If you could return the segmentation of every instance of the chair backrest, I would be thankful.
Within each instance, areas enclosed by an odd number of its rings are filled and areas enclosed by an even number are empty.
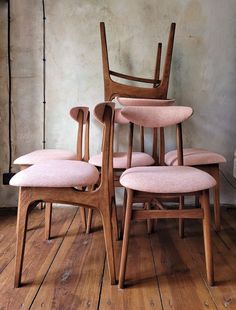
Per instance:
[[[90,119],[90,115],[89,108],[87,107],[75,107],[70,110],[70,116],[77,122],[78,122],[77,145],[77,160],[81,160],[88,161],[89,159],[89,139]],[[84,149],[83,146],[83,140],[84,142]],[[83,148],[84,150],[84,156],[83,153]]]
[[[94,115],[97,120],[103,125],[102,150],[102,157],[101,178],[101,182],[100,187],[104,187],[105,190],[108,189],[110,194],[114,191],[113,168],[113,144],[114,122],[114,116],[115,112],[114,106],[116,105],[112,102],[102,102],[104,103],[97,104],[94,109]]]
[[[173,125],[176,125],[176,138],[177,146],[178,164],[183,166],[183,149],[182,134],[182,130],[181,123],[189,118],[193,114],[193,110],[191,107],[177,106],[166,106],[162,107],[144,106],[146,107],[138,106],[130,106],[128,107],[124,107],[121,112],[123,116],[129,120],[130,122],[140,126],[152,128],[162,128]]]
[[[124,106],[172,106],[176,104],[175,99],[155,99],[139,98],[119,97],[119,96],[115,98],[117,102]],[[162,164],[162,166],[164,162],[163,158],[165,142],[164,137],[164,130],[161,126],[161,128],[159,128],[159,139],[158,138],[158,132],[157,128],[153,128],[153,132],[152,135],[153,139],[152,146],[152,156],[155,161],[156,164]],[[144,126],[140,126],[140,134],[141,148],[141,152],[145,152]],[[159,140],[159,144],[158,145],[158,140]],[[158,148],[159,150],[159,155],[158,152]]]

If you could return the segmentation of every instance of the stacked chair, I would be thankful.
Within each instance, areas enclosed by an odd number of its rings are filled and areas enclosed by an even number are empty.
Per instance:
[[[26,168],[38,163],[49,160],[78,160],[89,161],[89,137],[90,117],[90,113],[88,107],[75,107],[70,110],[70,116],[78,123],[77,142],[77,146],[76,153],[68,150],[56,149],[40,149],[19,157],[15,159],[14,164],[20,167],[20,170],[26,169]],[[46,239],[50,239],[50,232],[52,209],[52,203],[45,203],[45,235]],[[85,210],[82,206],[80,209],[81,218],[85,229],[86,229],[86,217]],[[83,142],[84,140],[84,155],[82,151],[83,147]],[[83,140],[83,135],[85,136]]]
[[[163,72],[160,80],[160,75],[162,44],[158,44],[156,63],[153,79],[135,77],[110,70],[105,27],[105,23],[100,23],[102,51],[105,102],[96,105],[94,109],[94,116],[101,125],[103,132],[101,153],[89,158],[89,110],[85,107],[77,107],[72,109],[70,115],[78,122],[77,153],[47,150],[33,152],[17,159],[14,163],[21,166],[21,171],[11,179],[10,184],[19,187],[19,196],[17,222],[17,239],[15,277],[15,287],[20,287],[27,227],[27,219],[30,208],[41,202],[46,202],[46,220],[45,230],[46,238],[50,237],[52,203],[60,203],[81,206],[82,218],[86,231],[90,232],[93,209],[99,210],[102,219],[110,280],[111,284],[116,284],[116,275],[113,245],[113,239],[118,239],[118,227],[115,194],[115,187],[121,186],[125,188],[123,211],[123,241],[119,277],[119,289],[124,287],[131,219],[147,220],[149,225],[153,219],[165,218],[178,219],[180,224],[180,235],[183,236],[183,219],[202,219],[203,229],[205,256],[207,280],[210,286],[214,284],[213,256],[210,229],[209,189],[214,188],[215,194],[214,204],[216,229],[220,230],[219,193],[219,164],[226,161],[221,155],[200,149],[184,149],[182,138],[182,123],[190,118],[193,112],[192,107],[176,106],[175,100],[167,98],[175,31],[175,23],[171,24]],[[114,137],[116,124],[128,126],[128,152],[113,152]],[[165,154],[165,143],[164,128],[169,126],[176,126],[176,150]],[[152,156],[145,152],[145,128],[151,128],[153,133],[152,150]],[[195,196],[199,198],[200,208],[184,209],[184,196]],[[133,148],[134,132],[134,126],[138,126],[140,130],[140,152],[134,152]],[[140,87],[120,83],[113,80],[113,76],[130,81],[141,82],[153,87]],[[170,200],[180,201],[177,209],[167,208],[161,203]],[[144,203],[144,207],[137,209],[132,206],[135,202]],[[115,108],[115,103],[110,101],[115,99],[123,108]],[[149,207],[157,201],[161,201],[154,210]],[[86,224],[84,208],[88,208],[88,219]],[[85,125],[85,139],[82,138]]]
[[[21,284],[21,278],[25,245],[28,213],[29,208],[41,201],[60,203],[72,205],[80,205],[86,208],[92,208],[97,209],[100,213],[102,218],[109,271],[111,284],[116,284],[116,278],[112,236],[111,217],[111,193],[113,184],[112,151],[112,132],[114,112],[114,105],[111,103],[101,103],[96,106],[94,112],[96,116],[103,124],[103,138],[101,179],[98,186],[95,190],[85,191],[79,189],[85,187],[92,187],[99,183],[99,171],[92,165],[83,161],[75,160],[48,160],[37,163],[19,172],[11,179],[10,184],[19,187],[19,195],[17,221],[16,261],[14,286],[18,288]]]

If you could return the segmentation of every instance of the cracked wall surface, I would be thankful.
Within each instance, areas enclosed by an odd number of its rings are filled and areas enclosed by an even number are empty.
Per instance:
[[[235,86],[236,74],[236,2],[232,0],[222,1],[187,0],[183,2],[175,0],[131,0],[127,1],[63,0],[57,1],[45,0],[46,10],[46,63],[47,69],[46,148],[58,148],[75,149],[76,125],[70,118],[68,113],[70,108],[76,105],[88,105],[92,110],[95,104],[103,100],[103,88],[99,25],[99,21],[105,21],[111,68],[116,71],[128,74],[153,78],[157,43],[161,41],[165,50],[170,25],[173,21],[177,23],[169,93],[169,97],[174,97],[179,105],[188,105],[194,108],[194,116],[184,126],[184,136],[185,146],[203,147],[219,152],[227,158],[227,164],[221,166],[222,171],[233,187],[222,176],[222,203],[236,203],[233,174],[233,164],[236,130],[236,90]],[[13,119],[13,158],[42,147],[43,94],[42,89],[42,1],[11,0],[12,51]],[[0,118],[1,141],[0,168],[1,174],[8,170],[8,148],[7,144],[8,128],[7,120],[8,116],[7,43],[7,1],[0,1],[0,99],[1,103]],[[17,202],[17,189],[6,186],[0,186],[1,206],[15,206]],[[90,148],[92,155],[100,151],[101,129],[92,116]],[[116,140],[116,148],[124,149],[127,139],[126,128],[122,128]],[[167,142],[167,150],[174,147],[173,142]],[[147,142],[147,149],[150,150],[151,142]]]

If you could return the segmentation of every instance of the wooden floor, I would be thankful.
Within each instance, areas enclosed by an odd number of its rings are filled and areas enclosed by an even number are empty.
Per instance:
[[[200,221],[188,221],[186,225],[186,238],[181,240],[178,236],[177,229],[177,224],[175,220],[162,220],[158,222],[158,231],[150,236],[146,232],[146,222],[134,223],[132,227],[128,260],[127,273],[128,287],[123,290],[118,290],[116,286],[111,287],[109,283],[101,222],[98,213],[94,219],[92,234],[88,235],[83,233],[78,209],[74,207],[54,208],[53,213],[52,233],[53,239],[49,241],[44,241],[44,210],[34,210],[30,215],[27,243],[23,271],[23,287],[13,290],[13,282],[16,214],[14,210],[8,211],[4,210],[0,211],[0,310],[7,309],[11,310],[24,309],[81,309],[117,309],[121,310],[166,309],[194,310],[209,309],[236,309],[236,209],[223,207],[223,228],[221,233],[216,234],[213,230],[214,256],[216,283],[215,287],[208,287],[206,283],[201,225]],[[121,247],[121,241],[115,243],[116,258],[118,264]]]

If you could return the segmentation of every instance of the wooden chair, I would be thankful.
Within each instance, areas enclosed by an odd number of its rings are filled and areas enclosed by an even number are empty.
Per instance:
[[[133,97],[144,98],[165,99],[167,98],[167,94],[169,82],[169,77],[170,73],[172,56],[174,40],[175,30],[175,23],[171,24],[166,55],[163,73],[161,81],[159,79],[162,45],[161,43],[158,44],[156,64],[155,70],[154,79],[149,79],[137,77],[132,76],[120,73],[110,70],[108,52],[106,36],[105,26],[104,22],[101,22],[100,25],[101,42],[102,52],[103,72],[104,84],[104,96],[105,100],[113,100],[116,96]],[[113,76],[126,80],[140,82],[146,84],[150,84],[154,87],[141,87],[124,84],[117,82],[112,79],[112,75]]]
[[[70,110],[71,117],[78,123],[77,145],[77,149],[76,153],[68,150],[56,149],[42,149],[34,151],[19,157],[15,159],[14,164],[19,166],[21,171],[22,170],[37,163],[49,160],[78,160],[89,161],[89,137],[90,117],[90,113],[88,107],[75,107]],[[46,202],[45,207],[45,235],[46,239],[50,238],[51,217],[52,211],[52,204]],[[81,206],[80,210],[81,218],[86,231],[86,218],[85,209]],[[83,140],[84,142],[84,154],[82,153],[83,147]],[[84,134],[84,139],[82,138]]]
[[[119,181],[120,176],[123,171],[130,167],[141,166],[147,166],[155,164],[155,160],[152,156],[145,152],[144,148],[144,144],[141,143],[141,152],[137,152],[131,151],[134,132],[134,128],[133,124],[129,122],[126,118],[123,117],[121,113],[121,109],[115,109],[114,123],[120,126],[129,124],[129,128],[128,135],[129,136],[128,143],[128,150],[125,152],[113,152],[113,165],[114,187],[122,187]],[[93,156],[89,159],[89,163],[94,165],[100,169],[102,165],[102,153]],[[88,213],[87,228],[87,233],[89,233],[91,229],[92,219],[92,214],[93,210],[91,208]],[[116,214],[116,207],[115,190],[112,194],[112,198],[114,202],[114,209]],[[153,152],[154,157],[156,152]],[[113,133],[113,140],[114,138],[114,131]],[[118,240],[118,234],[117,237]]]
[[[112,103],[100,103],[95,108],[95,113],[100,121],[104,123],[103,132],[103,153],[101,173],[101,181],[99,186],[96,190],[86,191],[81,190],[78,188],[92,186],[98,182],[99,174],[98,170],[92,165],[83,161],[71,160],[51,160],[46,162],[38,163],[16,174],[11,180],[10,184],[19,187],[19,196],[17,220],[16,260],[14,285],[17,287],[21,284],[21,278],[26,235],[26,231],[28,212],[29,208],[41,201],[54,202],[72,205],[80,205],[86,208],[96,208],[100,213],[102,218],[109,271],[111,284],[115,284],[116,280],[112,235],[111,216],[111,205],[110,192],[113,185],[112,152],[112,132],[114,112],[114,108]]]
[[[184,148],[183,151],[183,164],[186,166],[191,166],[202,170],[210,174],[216,181],[216,185],[213,189],[214,193],[214,208],[215,230],[219,232],[221,228],[220,211],[220,186],[219,169],[219,165],[226,162],[226,160],[223,156],[219,154],[205,149],[197,148]],[[177,159],[177,151],[173,150],[165,154],[165,164],[168,166],[173,166],[177,165],[178,160]],[[180,222],[180,234],[182,238],[184,235],[184,223],[182,219]]]
[[[206,263],[207,279],[209,284],[213,285],[214,281],[213,262],[212,248],[210,230],[209,190],[216,185],[215,179],[205,172],[195,168],[183,166],[182,136],[181,123],[192,115],[192,109],[188,107],[172,106],[174,107],[125,107],[122,111],[122,115],[127,118],[130,122],[147,127],[164,127],[172,125],[176,125],[177,130],[176,132],[178,163],[181,166],[173,166],[169,167],[165,166],[142,167],[138,167],[127,169],[121,176],[120,181],[127,191],[127,201],[124,232],[119,277],[119,288],[124,288],[125,275],[129,237],[129,232],[131,219],[139,220],[144,219],[169,218],[181,218],[203,219],[203,224],[204,242]],[[155,199],[166,199],[172,197],[186,196],[187,195],[200,195],[201,209],[195,209],[177,210],[162,208],[158,210],[133,210],[132,206],[134,202],[151,202]]]

